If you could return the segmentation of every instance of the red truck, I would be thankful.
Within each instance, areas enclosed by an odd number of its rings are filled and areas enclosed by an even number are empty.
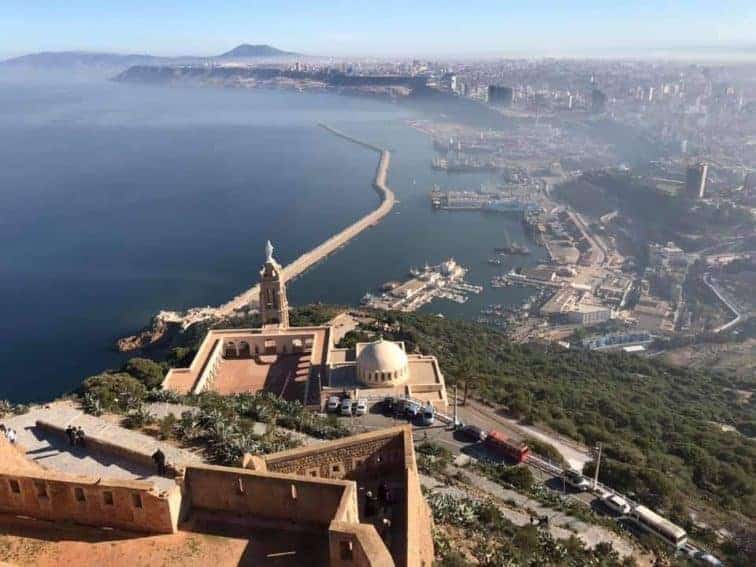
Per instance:
[[[491,431],[488,435],[485,441],[485,446],[491,450],[519,463],[523,462],[527,457],[529,453],[529,447],[524,443],[509,439],[504,433],[497,431]]]

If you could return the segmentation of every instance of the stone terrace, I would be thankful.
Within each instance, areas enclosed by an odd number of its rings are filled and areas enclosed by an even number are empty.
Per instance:
[[[159,447],[166,454],[168,463],[177,466],[202,463],[201,458],[197,455],[160,442],[149,436],[126,429],[103,419],[85,414],[69,401],[51,403],[44,407],[36,407],[26,414],[3,419],[3,423],[17,431],[18,437],[17,443],[25,449],[27,458],[47,469],[86,476],[130,480],[145,480],[165,489],[175,485],[174,480],[157,476],[154,469],[147,465],[149,457]],[[37,426],[37,420],[63,430],[70,425],[82,427],[88,439],[120,447],[125,450],[115,454],[90,448],[71,447],[63,434]],[[133,453],[134,459],[124,454]]]

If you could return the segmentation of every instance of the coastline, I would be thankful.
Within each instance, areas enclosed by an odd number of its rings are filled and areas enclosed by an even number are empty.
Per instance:
[[[300,256],[283,268],[283,275],[286,280],[293,280],[340,248],[368,228],[378,224],[392,209],[396,201],[395,195],[386,183],[391,156],[390,151],[356,138],[323,123],[318,123],[320,127],[334,135],[380,154],[372,187],[379,194],[381,201],[378,207],[318,245]],[[170,326],[179,326],[184,330],[199,322],[227,317],[250,308],[256,308],[259,292],[259,284],[256,284],[230,300],[216,307],[194,307],[183,312],[169,311],[161,311],[153,317],[150,327],[144,329],[135,335],[118,339],[117,344],[118,351],[125,352],[136,350],[154,343],[162,338]]]

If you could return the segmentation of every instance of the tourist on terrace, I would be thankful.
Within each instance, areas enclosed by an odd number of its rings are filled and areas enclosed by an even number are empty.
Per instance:
[[[164,476],[166,472],[166,457],[162,450],[158,448],[153,454],[152,458],[156,465],[158,474],[160,476]]]
[[[74,432],[75,441],[75,445],[85,449],[86,443],[86,436],[83,429],[80,425]]]
[[[66,429],[65,431],[67,436],[68,437],[70,446],[74,446],[76,443],[76,429],[71,425],[69,425]]]
[[[11,444],[15,444],[16,440],[16,433],[14,429],[12,428],[8,428],[5,433],[6,437]]]

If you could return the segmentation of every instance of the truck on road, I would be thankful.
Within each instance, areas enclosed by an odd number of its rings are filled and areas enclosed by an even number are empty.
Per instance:
[[[486,438],[484,445],[493,452],[515,461],[517,463],[521,463],[526,459],[529,454],[529,448],[525,443],[512,440],[505,434],[499,431],[491,431]]]

